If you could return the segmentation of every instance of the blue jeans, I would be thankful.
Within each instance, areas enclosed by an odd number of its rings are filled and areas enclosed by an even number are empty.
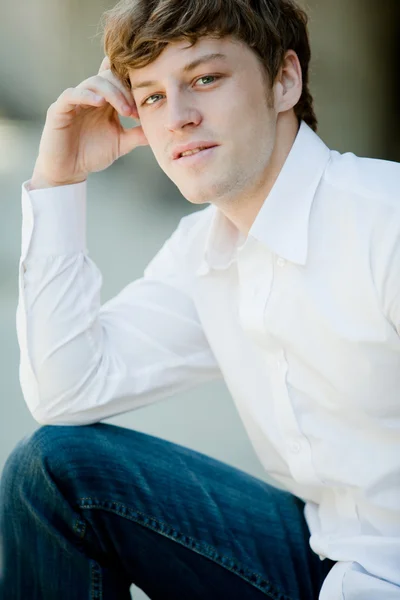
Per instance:
[[[103,423],[85,426],[43,426],[19,442],[7,460],[0,485],[0,600],[128,600],[131,582],[137,585],[153,600],[255,600],[265,598],[276,600],[316,600],[324,580],[334,562],[321,559],[309,548],[309,532],[303,514],[304,503],[286,491],[282,491],[240,470],[182,446],[137,431]]]

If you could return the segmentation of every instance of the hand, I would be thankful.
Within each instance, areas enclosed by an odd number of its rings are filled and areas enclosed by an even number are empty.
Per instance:
[[[118,115],[138,119],[138,112],[131,92],[111,71],[108,56],[101,63],[98,75],[88,78],[76,87],[66,89],[48,109],[31,183],[32,190],[39,187],[51,187],[81,182],[86,180],[89,173],[103,171],[120,157],[128,153],[138,146],[149,145],[141,126],[125,130],[120,122]]]

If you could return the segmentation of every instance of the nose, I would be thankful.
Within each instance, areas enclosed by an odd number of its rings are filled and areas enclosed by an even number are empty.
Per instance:
[[[200,113],[187,96],[183,94],[170,94],[167,100],[167,116],[165,126],[168,131],[177,132],[189,126],[198,126],[201,122],[202,118]]]

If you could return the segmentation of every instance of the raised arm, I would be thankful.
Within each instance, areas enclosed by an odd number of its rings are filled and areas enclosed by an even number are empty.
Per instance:
[[[89,173],[103,170],[124,154],[147,142],[141,126],[124,131],[117,114],[138,116],[131,92],[111,72],[106,58],[97,75],[86,80],[76,87],[66,89],[48,111],[32,179],[22,185],[22,247],[19,268],[19,299],[17,311],[17,331],[20,350],[20,380],[24,397],[33,416],[40,423],[65,424],[84,424],[98,421],[137,407],[219,375],[219,371],[198,319],[180,258],[182,254],[182,224],[164,246],[141,279],[130,284],[115,298],[101,306],[100,297],[102,278],[100,271],[90,258],[86,246],[86,180]]]
[[[117,296],[101,306],[100,299],[102,276],[98,268],[86,251],[85,219],[85,182],[75,185],[30,192],[23,185],[23,250],[20,262],[17,327],[20,350],[20,381],[25,400],[34,418],[41,423],[64,424],[83,424],[95,422],[155,401],[166,396],[219,376],[219,370],[202,330],[189,290],[180,258],[183,253],[182,229],[187,227],[185,218],[148,267],[143,278],[129,284]]]

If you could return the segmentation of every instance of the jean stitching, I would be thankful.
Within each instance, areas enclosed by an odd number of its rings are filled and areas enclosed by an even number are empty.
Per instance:
[[[264,579],[262,575],[253,571],[236,560],[219,552],[216,548],[204,542],[201,542],[185,534],[184,535],[168,524],[142,512],[119,502],[105,500],[103,501],[89,497],[84,497],[78,499],[80,509],[99,509],[108,511],[129,519],[151,529],[164,536],[185,546],[189,549],[209,558],[221,566],[234,573],[239,575],[245,580],[264,593],[273,600],[294,600],[283,592],[275,585]]]
[[[82,520],[79,518],[77,518],[73,527],[73,532],[81,539],[85,538],[86,530],[86,523]]]
[[[102,585],[102,573],[101,568],[98,563],[92,560],[91,563],[91,600],[103,600]]]

